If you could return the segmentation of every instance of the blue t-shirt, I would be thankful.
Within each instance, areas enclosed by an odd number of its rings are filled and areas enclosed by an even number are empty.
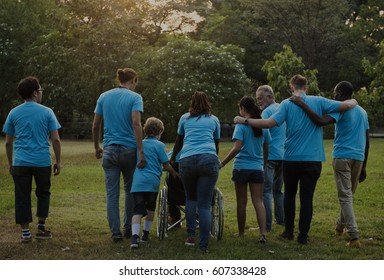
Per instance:
[[[134,173],[132,185],[131,190],[132,193],[137,192],[159,192],[160,180],[162,173],[162,164],[169,161],[166,151],[166,147],[164,143],[153,137],[148,137],[143,140],[143,146],[144,154],[147,164],[144,168],[136,168]]]
[[[101,94],[96,104],[95,113],[103,116],[104,124],[104,147],[113,144],[117,144],[132,148],[136,148],[136,141],[134,134],[132,123],[132,112],[138,111],[139,112],[143,112],[143,103],[141,95],[138,94],[125,88],[115,88]]]
[[[13,166],[47,167],[51,165],[51,160],[49,138],[50,132],[57,130],[61,127],[54,114],[51,109],[35,102],[25,102],[11,110],[6,120],[3,130],[4,134],[15,136]]]
[[[236,124],[232,138],[233,141],[238,140],[242,141],[243,145],[239,153],[235,156],[234,161],[233,169],[259,170],[263,171],[263,143],[269,143],[271,140],[270,132],[266,129],[262,129],[263,135],[259,137],[255,137],[253,132],[252,127],[244,124]]]
[[[356,107],[345,112],[328,114],[336,120],[335,129],[335,134],[333,154],[333,158],[343,158],[364,161],[365,156],[366,136],[366,132],[369,128],[368,117],[366,111],[361,107],[357,105]]]
[[[284,123],[279,126],[275,126],[275,127],[269,129],[270,134],[272,139],[269,145],[269,151],[268,160],[281,160],[283,159],[284,151],[284,144],[286,137],[286,124]],[[268,106],[268,107],[264,109],[262,113],[262,117],[263,119],[267,119],[273,115],[278,109],[280,104],[278,103],[273,103]]]
[[[219,121],[217,117],[213,115],[203,115],[196,117],[189,117],[189,112],[187,116],[184,114],[181,118],[179,123],[178,134],[180,135],[184,135],[184,140],[182,149],[180,152],[180,159],[182,159],[193,155],[204,154],[210,154],[217,155],[216,152],[215,140],[220,140],[220,125]]]
[[[303,110],[288,99],[286,99],[281,103],[277,112],[270,117],[279,125],[282,125],[286,121],[286,140],[284,146],[284,160],[289,161],[325,161],[325,156],[324,149],[322,128],[314,124]],[[315,112],[319,115],[329,114],[337,111],[340,107],[340,102],[328,99],[318,96],[308,96],[304,93],[302,97],[305,103]]]

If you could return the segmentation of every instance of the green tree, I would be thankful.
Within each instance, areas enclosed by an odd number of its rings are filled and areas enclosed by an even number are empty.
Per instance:
[[[1,86],[0,105],[0,123],[4,123],[6,117],[10,109],[22,101],[17,94],[16,89],[18,81],[27,75],[38,75],[34,69],[25,69],[26,61],[23,54],[25,50],[29,49],[35,40],[40,36],[56,29],[60,24],[62,16],[60,9],[57,9],[56,1],[52,0],[21,0],[17,1],[13,0],[0,0],[0,16],[1,20],[0,27],[0,82]]]
[[[191,96],[196,91],[203,91],[208,95],[213,107],[213,113],[218,116],[221,122],[232,122],[233,118],[237,111],[237,102],[243,95],[250,94],[250,82],[244,72],[242,63],[238,59],[240,50],[233,46],[223,46],[217,47],[212,43],[201,41],[195,41],[188,38],[173,38],[165,46],[158,48],[151,47],[134,55],[128,64],[140,70],[140,80],[138,91],[142,94],[144,101],[144,118],[154,116],[163,120],[166,127],[164,139],[170,141],[175,141],[177,123],[181,115],[188,111]]]
[[[361,88],[357,93],[357,98],[361,106],[366,109],[370,120],[371,127],[374,128],[380,127],[384,127],[384,64],[384,40],[381,41],[380,48],[379,58],[376,62],[371,62],[367,59],[362,60],[363,66],[368,76],[372,78],[372,82],[366,87]]]
[[[312,70],[306,69],[301,57],[298,57],[292,50],[289,46],[285,45],[282,52],[276,53],[271,61],[266,61],[262,69],[267,75],[268,83],[274,90],[276,97],[277,101],[280,101],[291,96],[291,91],[289,85],[289,81],[293,75],[297,74],[301,74],[306,77],[308,81],[309,91],[312,94],[319,94],[320,90],[319,90],[316,76],[318,71],[315,69]]]

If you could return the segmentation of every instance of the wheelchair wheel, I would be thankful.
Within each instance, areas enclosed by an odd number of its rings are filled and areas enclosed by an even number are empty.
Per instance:
[[[213,204],[211,208],[211,216],[212,220],[211,225],[211,235],[217,240],[221,240],[223,235],[224,215],[224,203],[222,194],[220,190],[219,189],[215,189],[214,193],[214,197]]]
[[[157,227],[157,235],[160,240],[161,240],[166,236],[167,228],[167,192],[166,187],[164,187],[160,190],[159,194],[158,201]]]

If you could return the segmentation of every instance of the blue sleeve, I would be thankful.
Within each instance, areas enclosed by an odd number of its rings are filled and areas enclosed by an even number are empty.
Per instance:
[[[143,102],[142,97],[138,94],[137,94],[134,101],[132,109],[133,112],[138,112],[136,111],[143,112]]]
[[[159,158],[162,163],[165,163],[169,161],[169,159],[166,152],[166,148],[165,144],[160,142],[162,144],[160,145],[159,146],[158,152],[159,154]]]
[[[319,97],[321,102],[322,106],[323,115],[332,113],[337,112],[338,112],[339,108],[340,108],[340,104],[341,102],[329,99],[323,97]]]
[[[262,132],[263,130],[264,143],[270,143],[272,139],[271,135],[270,134],[269,129],[263,129]]]
[[[102,102],[103,104],[103,95],[100,95],[100,96],[97,101],[95,111],[94,109],[94,113],[98,114],[99,115],[103,115]]]
[[[235,127],[232,138],[232,141],[238,140],[243,141],[244,139],[244,134],[242,128],[243,124],[236,124]]]
[[[183,135],[185,134],[184,127],[185,118],[182,117],[179,122],[178,127],[177,134],[179,135]]]
[[[15,130],[13,125],[12,124],[11,118],[12,118],[11,114],[9,114],[4,125],[3,129],[3,133],[10,135],[14,135],[15,134]]]
[[[276,112],[269,118],[273,119],[276,122],[278,126],[282,125],[285,121],[287,116],[287,102],[291,102],[290,101],[284,100],[280,105]]]

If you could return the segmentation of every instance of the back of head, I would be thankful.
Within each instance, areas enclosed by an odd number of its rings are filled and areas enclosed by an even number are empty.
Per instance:
[[[354,89],[352,84],[350,82],[346,81],[341,81],[336,85],[334,90],[336,94],[338,94],[341,98],[342,100],[349,99],[352,97]]]
[[[20,81],[17,87],[18,92],[19,94],[24,100],[32,98],[33,94],[34,91],[39,90],[40,86],[39,81],[36,77],[32,76],[28,76]]]
[[[144,132],[146,136],[150,137],[154,137],[160,135],[164,130],[164,126],[163,122],[159,119],[154,117],[151,117],[147,119],[144,125]]]
[[[304,76],[297,74],[292,77],[290,81],[290,85],[296,90],[306,89],[308,82],[306,78]]]
[[[136,72],[136,71],[130,68],[126,68],[122,69],[118,69],[117,72],[117,78],[119,81],[119,82],[123,84],[135,79],[136,79],[137,82],[138,76]]]
[[[192,98],[189,109],[190,115],[193,117],[199,116],[205,114],[211,115],[211,105],[208,98],[205,93],[200,91],[196,91],[192,97]]]
[[[250,114],[251,118],[256,119],[261,119],[261,113],[260,109],[256,104],[255,100],[252,97],[248,96],[243,96],[239,102],[239,107],[244,109],[246,112]],[[252,127],[253,132],[255,137],[258,137],[262,135],[262,130],[258,128]]]

